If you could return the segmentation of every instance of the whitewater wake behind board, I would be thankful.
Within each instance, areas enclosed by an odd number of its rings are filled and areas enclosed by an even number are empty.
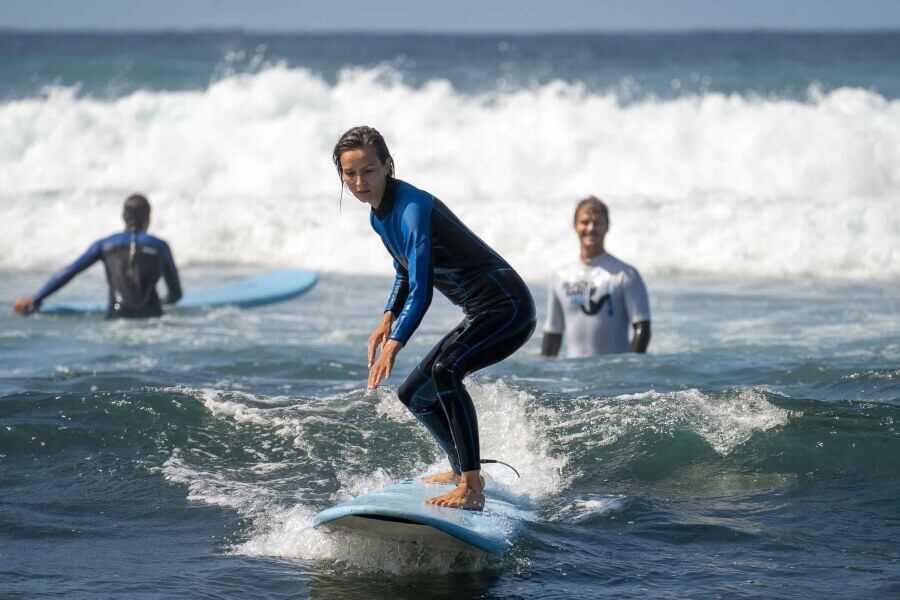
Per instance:
[[[379,490],[364,494],[318,513],[313,520],[314,527],[329,532],[340,531],[358,535],[452,550],[477,550],[498,554],[507,550],[521,533],[525,512],[490,491],[487,487],[485,510],[480,512],[426,505],[425,500],[451,490],[454,486],[447,484],[424,484],[417,480],[409,480],[389,485]]]
[[[296,297],[310,290],[317,282],[318,274],[313,271],[298,269],[285,269],[265,273],[255,276],[241,279],[210,287],[187,290],[182,298],[174,307],[178,309],[210,308],[224,306],[234,306],[245,308],[260,306],[283,301]],[[46,314],[68,314],[105,313],[107,309],[106,302],[87,301],[83,302],[47,303],[42,305],[38,312]]]

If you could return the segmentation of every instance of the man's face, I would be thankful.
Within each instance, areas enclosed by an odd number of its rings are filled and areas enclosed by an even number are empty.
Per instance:
[[[601,212],[587,208],[579,211],[575,218],[574,228],[576,233],[579,238],[582,248],[591,249],[602,249],[605,236],[608,230],[608,224]]]

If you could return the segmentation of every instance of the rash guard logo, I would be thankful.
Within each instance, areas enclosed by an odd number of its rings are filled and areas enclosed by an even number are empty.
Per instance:
[[[599,314],[603,307],[607,306],[608,315],[613,316],[613,305],[610,292],[610,285],[608,281],[595,279],[593,282],[582,280],[563,282],[563,288],[565,293],[572,305],[577,305],[584,314],[592,316]]]
[[[599,300],[595,301],[596,288],[592,287],[588,299],[587,305],[582,304],[581,309],[586,315],[595,315],[599,313],[603,306],[607,303],[609,304],[609,314],[612,315],[612,304],[610,295],[608,293],[603,295]]]

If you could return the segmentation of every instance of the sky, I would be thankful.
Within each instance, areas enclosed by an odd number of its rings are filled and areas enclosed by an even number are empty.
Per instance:
[[[243,29],[249,31],[347,31],[384,32],[390,31],[507,32],[727,30],[742,29],[823,30],[900,29],[900,0],[453,0],[338,0],[311,2],[300,0],[0,0],[0,29],[74,30]]]

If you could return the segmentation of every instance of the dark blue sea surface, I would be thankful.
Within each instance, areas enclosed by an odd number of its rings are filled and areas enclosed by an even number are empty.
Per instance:
[[[302,299],[256,310],[185,311],[147,322],[108,322],[96,317],[0,317],[0,583],[10,596],[159,597],[477,597],[490,598],[769,597],[892,597],[900,593],[900,325],[896,285],[649,278],[655,331],[650,355],[550,361],[539,357],[539,334],[516,356],[471,378],[468,384],[479,407],[484,450],[522,470],[520,481],[500,467],[488,473],[517,492],[520,504],[534,510],[522,536],[503,557],[458,555],[318,533],[309,528],[313,513],[355,493],[441,466],[438,449],[398,403],[393,390],[425,350],[459,319],[458,310],[439,298],[399,361],[387,388],[371,394],[364,390],[364,347],[391,281],[383,277],[328,275]],[[47,273],[0,272],[0,298],[4,303],[39,284]],[[187,286],[233,279],[249,269],[221,268],[188,269]],[[102,276],[94,271],[72,284],[68,297],[95,296]]]

